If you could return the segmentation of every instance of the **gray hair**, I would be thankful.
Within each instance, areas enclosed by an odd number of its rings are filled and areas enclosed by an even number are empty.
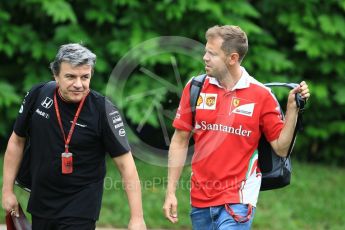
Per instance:
[[[69,43],[71,44],[66,44],[61,46],[56,56],[54,61],[50,63],[50,68],[53,74],[56,76],[60,73],[60,69],[61,65],[62,62],[66,62],[72,65],[72,66],[89,65],[92,67],[92,71],[93,73],[95,63],[96,61],[96,55],[93,53],[88,49],[80,44],[76,43]]]

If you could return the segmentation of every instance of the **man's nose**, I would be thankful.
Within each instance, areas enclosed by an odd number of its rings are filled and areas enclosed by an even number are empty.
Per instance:
[[[209,57],[207,53],[205,53],[203,57],[203,60],[206,61],[204,62],[209,61]]]
[[[74,87],[80,89],[78,88],[82,88],[82,83],[81,78],[77,77],[75,80],[73,85]]]

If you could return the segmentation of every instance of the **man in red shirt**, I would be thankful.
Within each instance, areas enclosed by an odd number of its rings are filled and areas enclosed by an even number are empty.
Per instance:
[[[295,94],[299,92],[304,100],[310,97],[308,86],[304,81],[289,93],[285,121],[282,121],[278,103],[271,93],[269,89],[249,75],[241,65],[243,59],[248,49],[248,42],[246,34],[237,26],[214,26],[206,31],[206,43],[204,59],[207,76],[197,102],[194,128],[190,103],[190,81],[185,87],[173,125],[176,129],[172,139],[169,151],[169,161],[168,184],[164,207],[165,216],[173,223],[178,222],[177,211],[176,186],[185,162],[189,140],[192,133],[195,141],[195,150],[192,161],[191,190],[191,217],[193,229],[250,229],[253,219],[261,182],[261,174],[257,163],[258,157],[257,148],[261,134],[264,134],[277,154],[281,156],[286,156],[293,136],[298,114],[298,110],[295,100]]]

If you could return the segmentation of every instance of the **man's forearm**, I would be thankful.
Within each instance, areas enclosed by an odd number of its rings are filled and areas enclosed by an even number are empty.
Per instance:
[[[170,222],[174,223],[178,223],[178,202],[175,194],[179,178],[183,169],[187,154],[189,140],[190,136],[190,132],[176,129],[171,141],[169,149],[168,170],[168,188],[167,186],[165,201],[163,207],[164,212],[165,216]]]
[[[292,141],[293,136],[297,121],[298,116],[299,108],[297,108],[296,99],[296,93],[300,94],[303,99],[303,100],[307,101],[310,96],[308,85],[307,86],[306,82],[302,81],[300,84],[289,92],[287,107],[284,126],[282,130],[278,139],[271,142],[270,141],[271,145],[277,154],[281,156],[285,157],[288,153],[289,148]]]
[[[286,113],[284,126],[277,141],[277,146],[275,150],[280,156],[286,156],[288,153],[289,148],[292,141],[293,136],[297,121],[298,114],[298,110],[291,110]]]
[[[184,166],[187,154],[188,148],[189,139],[185,137],[184,138],[177,135],[174,135],[172,139],[169,151],[168,168],[169,166],[168,173],[168,181],[167,194],[172,193],[170,194],[175,194],[176,188]]]
[[[128,173],[128,175],[123,175],[123,181],[128,199],[129,205],[131,212],[131,218],[143,218],[142,199],[141,185],[136,169],[135,169],[131,171],[133,172]]]
[[[21,161],[23,156],[23,152],[25,143],[25,138],[22,138],[13,133],[12,134],[8,143],[4,158],[3,175],[3,185],[2,189],[3,193],[6,192],[13,192],[13,186],[16,176],[18,172]]]
[[[135,164],[131,153],[130,152],[114,159],[115,162],[121,174],[124,186],[128,200],[131,213],[131,218],[143,218],[143,214],[141,192],[141,186],[139,178]]]

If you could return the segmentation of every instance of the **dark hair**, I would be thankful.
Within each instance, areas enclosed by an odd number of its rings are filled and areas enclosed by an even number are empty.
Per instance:
[[[239,55],[239,62],[241,62],[246,54],[248,50],[248,41],[246,33],[239,27],[237,26],[230,25],[220,26],[216,25],[208,29],[205,36],[207,40],[210,38],[219,37],[223,39],[223,43],[221,47],[223,51],[227,54],[229,54],[233,52],[237,52]]]

